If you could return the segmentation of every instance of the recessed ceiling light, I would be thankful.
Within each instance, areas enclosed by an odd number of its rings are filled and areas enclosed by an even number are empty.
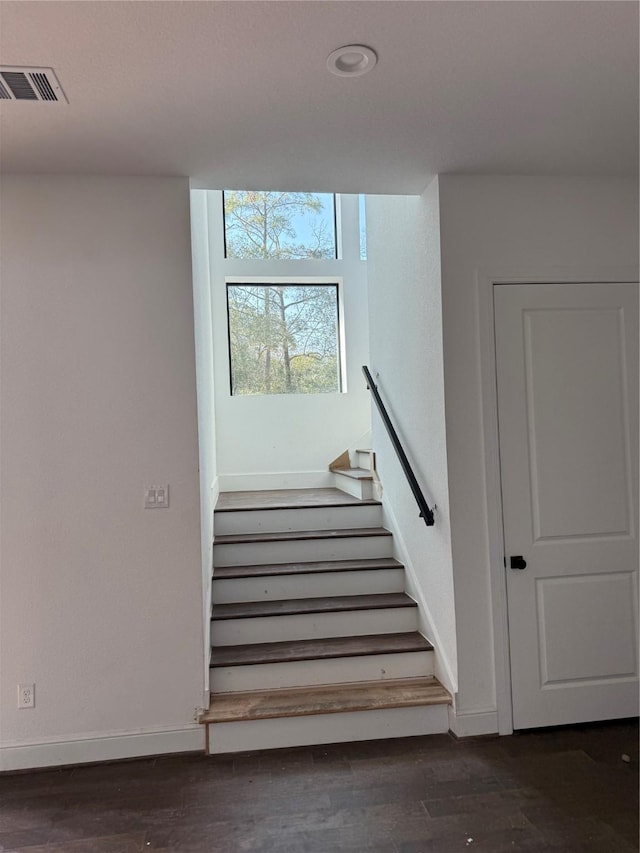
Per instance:
[[[366,46],[360,45],[347,45],[334,50],[327,59],[327,67],[330,72],[338,76],[359,76],[368,72],[376,65],[377,60],[377,56],[374,50]]]

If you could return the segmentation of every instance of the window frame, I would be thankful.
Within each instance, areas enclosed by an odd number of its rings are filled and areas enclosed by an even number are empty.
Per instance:
[[[331,218],[333,226],[333,240],[334,252],[331,257],[321,258],[314,257],[294,258],[280,258],[270,257],[264,258],[230,257],[228,253],[225,199],[225,194],[229,192],[251,192],[251,190],[226,189],[221,191],[222,219],[223,253],[223,260],[246,261],[255,261],[265,263],[277,262],[292,263],[308,262],[312,263],[320,261],[327,262],[342,260],[341,231],[341,222],[339,210],[340,202],[340,194],[316,191],[308,193],[312,195],[331,196],[333,200],[333,214]],[[252,190],[258,192],[271,192],[292,193],[297,191]]]
[[[227,344],[228,386],[231,399],[287,397],[292,398],[325,397],[347,394],[347,372],[346,341],[344,315],[344,284],[342,276],[283,276],[279,275],[261,276],[235,276],[224,276],[226,310],[225,315]],[[250,286],[333,286],[336,290],[336,313],[337,333],[336,338],[338,369],[338,391],[314,392],[242,394],[234,394],[229,309],[229,286]]]

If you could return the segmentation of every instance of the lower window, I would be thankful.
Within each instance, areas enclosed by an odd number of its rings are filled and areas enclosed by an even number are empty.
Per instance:
[[[339,305],[337,284],[289,284],[267,283],[255,284],[227,284],[229,344],[231,371],[231,393],[235,395],[278,394],[306,394],[341,392],[341,375],[339,341]]]

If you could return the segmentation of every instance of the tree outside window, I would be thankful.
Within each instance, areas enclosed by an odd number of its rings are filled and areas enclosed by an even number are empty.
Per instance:
[[[232,393],[236,395],[259,394],[325,393],[340,391],[340,371],[338,337],[338,284],[275,284],[227,284]]]
[[[264,394],[335,393],[341,390],[340,376],[338,284],[273,283],[265,284],[228,284],[227,291],[232,394],[237,395]],[[336,259],[335,206],[334,196],[324,194],[247,191],[224,191],[225,244],[227,258],[293,260]]]
[[[336,258],[335,207],[334,195],[328,194],[249,191],[224,191],[224,210],[226,258],[316,259],[332,259]]]

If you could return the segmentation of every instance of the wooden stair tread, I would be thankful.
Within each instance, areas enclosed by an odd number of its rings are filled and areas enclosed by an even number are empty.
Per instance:
[[[370,469],[354,468],[339,468],[333,469],[333,473],[341,474],[350,478],[360,480],[372,480],[373,476]]]
[[[239,511],[249,511],[330,507],[340,507],[366,505],[379,505],[380,501],[356,498],[336,488],[321,488],[317,489],[294,489],[251,491],[225,492],[220,493],[215,508],[216,513]]]
[[[214,540],[214,545],[253,543],[259,543],[304,540],[331,539],[391,536],[391,531],[381,527],[373,527],[369,528],[356,528],[298,531],[266,532],[243,534],[231,534],[215,535]]]
[[[215,567],[213,581],[225,579],[299,574],[311,574],[329,572],[358,571],[389,569],[399,569],[403,568],[402,564],[392,558],[373,558],[369,559],[361,559],[334,561],[297,562],[293,563]]]
[[[379,682],[364,682],[313,687],[216,694],[212,695],[209,709],[200,718],[200,723],[215,723],[334,713],[407,707],[423,705],[451,704],[451,697],[444,687],[433,677],[398,679]]]
[[[324,638],[229,646],[215,646],[212,650],[211,667],[223,667],[281,662],[363,656],[388,653],[430,651],[434,647],[418,632],[397,633],[331,638]]]
[[[232,603],[213,605],[213,620],[219,620],[259,617],[272,617],[302,614],[311,614],[389,608],[417,607],[416,602],[404,593],[378,594],[318,597],[314,598]]]

